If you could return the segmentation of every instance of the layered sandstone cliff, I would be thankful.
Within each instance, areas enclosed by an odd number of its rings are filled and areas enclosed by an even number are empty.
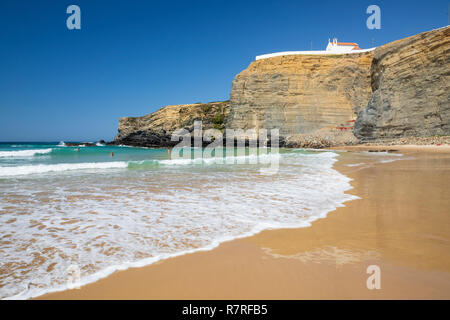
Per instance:
[[[215,102],[203,104],[199,103],[195,104],[177,105],[166,106],[155,112],[141,117],[124,117],[119,120],[118,134],[115,138],[114,143],[134,146],[157,147],[172,146],[179,142],[170,141],[172,134],[175,130],[184,129],[192,132],[196,120],[202,121],[202,126],[204,130],[213,128],[221,130],[224,128],[224,122],[229,113],[230,107],[229,101],[223,102]]]
[[[355,124],[354,132],[357,137],[363,140],[387,139],[400,137],[417,136],[450,135],[450,27],[444,28],[420,34],[384,45],[375,50],[371,71],[371,85],[373,93],[368,104],[360,113]]]
[[[231,111],[227,123],[228,127],[238,129],[262,128],[269,129],[279,128],[281,137],[288,137],[298,134],[309,134],[325,128],[348,127],[348,123],[356,118],[357,113],[366,105],[371,95],[370,76],[370,68],[372,60],[372,52],[365,53],[330,55],[296,55],[275,57],[252,62],[248,68],[236,76],[233,82],[230,99],[231,103]]]

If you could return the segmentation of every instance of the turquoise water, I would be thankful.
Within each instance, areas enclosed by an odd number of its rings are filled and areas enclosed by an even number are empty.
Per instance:
[[[37,164],[77,163],[100,162],[129,161],[138,161],[150,159],[158,159],[160,160],[169,159],[167,149],[155,149],[112,146],[78,147],[64,147],[61,142],[45,143],[36,142],[32,143],[10,143],[0,142],[0,165]],[[111,152],[114,152],[114,157],[110,157]],[[33,157],[30,156],[34,153]]]
[[[112,146],[70,147],[56,143],[0,143],[0,298],[27,298],[66,288],[70,271],[77,267],[82,285],[106,276],[117,270],[147,265],[159,260],[198,250],[210,249],[225,241],[251,235],[266,229],[304,227],[354,197],[344,192],[350,189],[349,179],[332,168],[338,156],[336,153],[299,150],[251,150],[233,149],[233,154],[218,158],[201,157],[208,150],[188,149],[197,153],[196,158],[177,158],[174,150],[170,156],[167,149],[153,149]]]
[[[131,169],[145,168],[154,167],[158,165],[169,165],[171,156],[167,149],[151,148],[142,148],[123,146],[108,146],[104,145],[94,146],[65,146],[63,142],[50,142],[52,143],[32,142],[13,143],[0,142],[0,179],[9,176],[20,176],[28,174],[36,174],[55,171],[75,170],[90,165],[94,170],[98,165],[98,169],[124,167]],[[188,149],[189,154],[181,152],[178,160],[194,159],[199,158],[194,149]],[[234,155],[249,156],[251,153],[248,148],[244,149],[240,149],[234,148]],[[277,151],[282,153],[291,152],[285,149]],[[222,152],[224,159],[227,155],[225,149]],[[307,153],[307,151],[297,150],[296,153]],[[215,158],[216,154],[214,150],[210,155]],[[66,165],[64,168],[55,166],[56,165]],[[270,148],[263,153],[271,153]]]

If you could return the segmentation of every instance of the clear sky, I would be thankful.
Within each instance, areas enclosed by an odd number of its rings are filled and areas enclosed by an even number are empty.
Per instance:
[[[447,25],[449,0],[330,1],[240,0],[160,0],[147,1],[59,0],[49,1],[0,0],[0,141],[95,141],[99,139],[112,140],[117,131],[118,119],[124,116],[141,116],[155,111],[165,105],[228,100],[233,78],[251,62],[256,55],[289,50],[311,50],[311,41],[314,50],[325,49],[328,39],[335,36],[341,41],[356,42],[363,48],[379,45],[418,33]],[[66,26],[66,7],[76,3],[81,9],[81,30],[68,30]],[[366,9],[371,3],[381,7],[381,30],[368,30]]]

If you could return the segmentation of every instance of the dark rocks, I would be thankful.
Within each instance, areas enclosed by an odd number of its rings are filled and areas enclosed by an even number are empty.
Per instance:
[[[96,143],[88,142],[65,142],[64,145],[70,147],[92,147],[100,145],[105,145],[107,144],[104,140],[100,140]]]

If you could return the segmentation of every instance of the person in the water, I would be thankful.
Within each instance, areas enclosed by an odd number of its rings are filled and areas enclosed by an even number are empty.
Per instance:
[[[114,152],[111,152],[110,155],[110,157],[114,157]]]

